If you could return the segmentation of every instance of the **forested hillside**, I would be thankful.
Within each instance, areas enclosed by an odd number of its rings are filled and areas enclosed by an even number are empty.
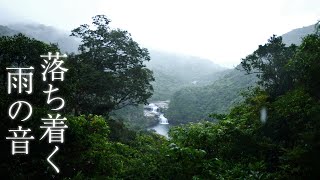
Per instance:
[[[254,75],[247,75],[243,72],[236,70],[227,70],[229,71],[222,72],[223,76],[212,84],[202,87],[189,87],[178,91],[174,94],[169,106],[167,113],[167,117],[171,120],[172,123],[176,124],[192,122],[196,122],[203,119],[207,120],[214,119],[209,118],[209,114],[214,113],[224,113],[229,111],[231,107],[235,105],[243,100],[240,94],[241,91],[245,91],[247,87],[255,85],[256,79]]]
[[[207,85],[213,82],[221,76],[221,71],[227,69],[215,64],[209,60],[200,58],[153,50],[149,51],[151,59],[149,62],[145,62],[148,68],[152,70],[155,80],[151,83],[153,86],[153,94],[149,101],[166,100],[170,100],[175,92],[184,87],[195,87]],[[80,40],[74,37],[69,37],[70,33],[65,32],[54,28],[39,24],[16,24],[7,26],[0,26],[0,35],[6,35],[11,36],[20,32],[28,36],[47,43],[53,43],[58,45],[62,52],[77,52],[78,47],[80,44]],[[126,122],[130,127],[142,129],[154,124],[154,120],[143,117],[143,106],[142,105],[135,107],[125,107],[120,110],[114,111],[114,116]]]
[[[155,79],[158,79],[153,83],[154,87],[154,93],[151,100],[166,100],[170,99],[174,92],[175,92],[183,87],[192,86],[200,86],[209,84],[215,80],[220,76],[216,73],[227,69],[215,64],[209,60],[196,57],[158,51],[156,50],[151,50],[149,51],[151,59],[149,62],[146,62],[147,67],[151,69],[154,73]],[[58,45],[62,52],[76,53],[81,40],[74,37],[69,37],[70,33],[59,30],[53,27],[46,26],[41,24],[14,24],[7,26],[0,26],[0,35],[6,35],[11,36],[20,32],[28,36],[47,43],[53,43]]]
[[[69,104],[64,109],[62,113],[66,117],[65,142],[52,144],[39,139],[46,130],[39,128],[44,123],[39,120],[46,117],[51,110],[42,91],[48,88],[48,84],[42,81],[40,55],[50,51],[60,51],[56,45],[48,44],[22,35],[0,36],[0,84],[0,118],[1,137],[15,136],[7,130],[22,126],[29,129],[36,140],[30,140],[30,152],[21,156],[11,154],[11,142],[4,138],[0,138],[0,174],[2,179],[72,179],[76,180],[97,179],[201,179],[258,179],[262,180],[285,179],[320,179],[320,173],[320,62],[320,33],[312,34],[305,37],[300,45],[285,46],[281,37],[273,36],[264,44],[243,59],[238,67],[242,72],[231,70],[213,84],[196,90],[204,89],[215,96],[202,93],[194,95],[192,91],[188,95],[205,101],[206,99],[223,101],[232,90],[256,81],[259,86],[246,91],[243,95],[243,101],[229,109],[229,113],[217,114],[213,111],[210,117],[219,120],[215,122],[203,121],[171,127],[168,139],[153,132],[131,131],[120,121],[113,119],[111,112],[127,104],[137,105],[144,103],[152,96],[153,73],[142,63],[149,60],[147,49],[140,47],[126,31],[110,28],[107,16],[97,16],[92,20],[96,28],[90,29],[85,26],[80,26],[72,31],[73,35],[83,40],[79,54],[70,54],[62,66],[68,69],[65,82],[55,82],[54,86],[59,86],[59,96],[64,97]],[[7,67],[27,67],[32,66],[38,70],[34,72],[34,91],[32,95],[25,93],[7,95]],[[26,121],[13,120],[8,115],[8,106],[18,99],[23,99],[33,104],[33,115]],[[60,149],[51,160],[62,170],[58,172],[47,162],[48,154],[59,144]],[[243,72],[258,75],[256,78],[245,76]],[[128,57],[117,53],[119,49],[131,56]],[[199,107],[202,102],[192,99],[190,103],[197,102]],[[110,47],[108,43],[119,45]],[[227,104],[221,108],[228,109]],[[237,97],[229,102],[237,101]],[[215,87],[215,91],[209,90]]]
[[[297,44],[295,45],[300,45],[302,41],[302,37],[304,37],[308,35],[309,34],[315,33],[315,25],[309,25],[304,27],[295,29],[289,32],[282,35],[283,41],[286,45]]]
[[[209,84],[218,78],[214,75],[227,69],[215,64],[211,61],[206,59],[202,59],[197,57],[186,56],[170,53],[166,53],[152,50],[154,51],[150,51],[151,61],[148,62],[147,65],[154,73],[155,78],[154,87],[154,94],[151,100],[170,100],[175,92],[179,90],[184,87],[194,87],[203,86]]]
[[[193,87],[185,88],[176,92],[173,96],[167,114],[168,118],[175,124],[199,121],[199,120],[204,119],[209,120],[213,118],[209,118],[209,114],[214,113],[225,113],[229,112],[230,108],[232,107],[242,100],[240,93],[246,91],[247,88],[256,86],[256,78],[254,74],[247,75],[239,65],[238,67],[232,70],[226,71],[221,73],[223,76],[212,84],[204,87]],[[283,42],[288,45],[292,43],[299,45],[304,37],[310,34],[314,33],[315,25],[311,25],[309,26],[293,30],[283,35]]]

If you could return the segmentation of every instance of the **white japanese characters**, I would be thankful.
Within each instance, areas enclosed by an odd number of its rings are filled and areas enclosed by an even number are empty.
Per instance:
[[[32,114],[32,112],[33,110],[31,105],[29,105],[31,104],[25,101],[17,101],[15,102],[10,106],[9,111],[8,113],[11,119],[15,119],[20,111],[21,110],[21,106],[24,105],[26,105],[28,108],[29,112],[27,116],[23,119],[20,121],[24,121],[30,118]],[[13,109],[15,109],[15,113],[13,113]],[[15,108],[16,106],[16,110]]]
[[[63,108],[65,103],[63,98],[58,97],[52,98],[51,97],[51,93],[58,91],[60,89],[56,88],[52,89],[53,87],[50,83],[49,86],[49,90],[47,91],[42,91],[47,94],[48,94],[47,100],[47,104],[51,104],[51,102],[56,101],[57,101],[57,100],[61,102],[59,107],[52,109],[50,110],[59,110]]]
[[[49,118],[42,118],[44,126],[39,127],[43,129],[47,129],[43,135],[40,139],[41,141],[44,137],[48,136],[49,143],[64,143],[64,129],[69,128],[63,123],[68,119],[64,118],[60,118],[61,114],[56,114],[55,119],[51,114],[47,114]],[[59,58],[66,58],[68,55],[61,55],[57,52],[54,56],[50,51],[47,55],[41,55],[42,58],[48,58],[43,60],[45,64],[41,65],[44,70],[42,74],[43,78],[43,81],[47,81],[47,75],[50,74],[51,76],[51,81],[59,80],[62,81],[64,80],[64,73],[69,70],[60,66],[65,62]],[[50,110],[56,111],[60,110],[64,107],[65,103],[64,99],[60,97],[56,97],[52,98],[52,93],[59,91],[59,88],[53,88],[53,84],[49,84],[49,90],[43,91],[47,96],[47,104],[51,104],[52,102],[57,101],[61,104],[57,107]],[[59,168],[49,159],[59,150],[59,146],[55,146],[55,149],[46,160],[49,162],[58,174],[60,172]]]
[[[32,66],[28,68],[18,68],[12,67],[6,68],[8,71],[8,94],[12,94],[16,90],[18,94],[25,92],[30,95],[33,91],[33,72],[35,70]],[[47,118],[41,118],[43,125],[39,127],[46,130],[45,131],[40,139],[41,140],[47,137],[49,143],[64,143],[64,135],[65,129],[69,127],[65,124],[66,118],[57,113],[58,114],[53,115],[49,113]],[[69,70],[63,67],[62,66],[64,62],[61,58],[66,58],[68,55],[62,55],[58,52],[54,55],[50,52],[46,55],[42,55],[39,57],[43,58],[44,64],[40,64],[44,70],[42,73],[42,80],[45,82],[48,78],[52,81],[64,81],[64,73]],[[12,141],[11,146],[11,155],[22,154],[29,154],[29,141],[35,139],[31,134],[32,132],[30,128],[24,129],[19,125],[17,129],[8,130],[13,136],[5,138]],[[22,122],[28,120],[32,115],[32,105],[26,101],[18,100],[11,104],[9,108],[8,115],[12,120],[16,120],[19,115],[23,110],[24,117],[20,121]],[[51,105],[58,106],[51,109],[53,111],[58,111],[64,108],[65,102],[63,98],[57,96],[56,94],[60,89],[56,87],[54,88],[52,84],[48,84],[50,89],[43,91],[47,96],[46,104]],[[59,168],[49,159],[59,150],[59,147],[55,145],[54,151],[48,156],[47,161],[54,169],[58,173],[60,172]],[[27,107],[27,114],[25,111]],[[53,92],[56,95],[52,95]],[[47,77],[49,75],[51,78]]]
[[[55,118],[52,117],[52,115],[48,114],[49,118],[47,119],[43,118],[40,120],[44,121],[44,125],[46,126],[40,126],[40,128],[48,129],[46,131],[40,139],[41,140],[47,135],[49,135],[49,143],[55,142],[62,143],[64,142],[64,129],[67,128],[69,127],[63,123],[68,119],[64,118],[58,118],[62,115],[58,114],[57,114]]]
[[[60,55],[58,51],[55,56],[51,54],[53,53],[49,52],[48,55],[42,55],[39,57],[43,57],[48,59],[43,59],[45,63],[45,64],[40,65],[45,69],[43,73],[42,72],[43,77],[43,81],[46,81],[47,79],[46,75],[49,73],[51,74],[51,79],[52,81],[57,80],[59,80],[63,81],[64,79],[64,72],[66,72],[69,70],[60,66],[64,63],[61,59],[60,61],[59,58],[65,58],[68,56],[66,55]],[[53,57],[53,61],[52,59]],[[59,77],[56,77],[57,76]]]
[[[29,94],[31,94],[33,90],[32,87],[32,78],[33,74],[32,72],[28,72],[28,73],[22,71],[30,70],[29,71],[34,69],[32,66],[28,68],[5,68],[8,70],[15,71],[17,72],[8,72],[8,94],[11,94],[12,90],[12,88],[18,89],[18,94],[22,93],[22,89],[27,89],[25,92]]]
[[[14,130],[10,130],[8,131],[13,133],[13,137],[6,137],[6,139],[8,139],[12,140],[12,155],[19,154],[28,154],[29,152],[29,140],[33,140],[34,138],[33,136],[27,137],[26,138],[27,133],[31,131],[30,129],[22,129],[22,126],[18,126],[18,129]]]

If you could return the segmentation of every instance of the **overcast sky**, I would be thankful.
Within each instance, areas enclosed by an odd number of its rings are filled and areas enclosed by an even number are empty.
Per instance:
[[[44,24],[68,31],[82,24],[90,24],[92,16],[99,14],[106,14],[112,21],[111,27],[127,30],[131,33],[134,39],[142,46],[148,48],[197,56],[212,60],[216,63],[228,67],[232,67],[238,64],[242,58],[251,53],[257,48],[259,44],[265,43],[272,34],[281,35],[293,29],[313,24],[320,19],[320,0],[222,0],[218,1],[212,0],[157,0],[72,0],[0,0],[0,24],[14,23],[19,22],[34,22]]]

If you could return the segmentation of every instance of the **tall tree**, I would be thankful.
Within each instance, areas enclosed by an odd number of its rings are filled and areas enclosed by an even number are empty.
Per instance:
[[[93,28],[85,24],[73,30],[71,35],[82,39],[82,43],[79,47],[80,54],[70,58],[70,63],[75,65],[73,70],[74,78],[81,82],[73,87],[73,95],[77,102],[74,102],[74,105],[78,111],[101,114],[130,105],[134,105],[146,103],[148,98],[152,95],[153,88],[150,82],[154,80],[152,73],[143,63],[150,60],[149,54],[147,49],[139,47],[138,43],[133,40],[128,32],[118,29],[111,29],[109,25],[110,21],[105,15],[98,15],[93,18]]]
[[[258,49],[248,56],[242,60],[241,64],[244,69],[247,73],[256,73],[258,78],[261,80],[257,83],[265,88],[267,92],[269,92],[272,97],[282,94],[292,87],[293,80],[286,67],[286,65],[293,56],[296,50],[296,46],[292,44],[291,46],[287,47],[285,45],[282,41],[282,37],[278,37],[274,35],[267,41],[269,42],[264,45],[260,45]]]
[[[320,34],[312,34],[307,36],[303,39],[303,40],[302,44],[298,47],[297,52],[292,60],[290,61],[289,65],[291,72],[294,76],[294,78],[297,84],[306,87],[307,90],[313,95],[320,99],[320,78],[319,80],[320,74]]]

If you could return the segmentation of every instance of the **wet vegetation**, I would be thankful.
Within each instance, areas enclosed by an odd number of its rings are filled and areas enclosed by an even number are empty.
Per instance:
[[[176,126],[170,129],[168,139],[153,132],[133,129],[132,123],[147,123],[147,120],[136,121],[132,118],[130,122],[113,115],[114,111],[135,105],[139,108],[151,98],[157,99],[163,95],[155,88],[162,74],[153,73],[146,64],[152,60],[147,49],[140,47],[125,30],[110,29],[108,19],[104,16],[97,16],[93,19],[94,31],[86,25],[77,28],[71,33],[82,40],[77,54],[69,54],[64,64],[69,70],[66,74],[64,82],[56,82],[60,89],[59,93],[67,102],[63,115],[67,117],[66,140],[53,160],[62,171],[58,174],[48,165],[46,158],[53,148],[53,144],[38,140],[44,132],[39,127],[41,123],[40,119],[46,116],[50,110],[46,103],[46,97],[42,91],[48,86],[41,79],[40,55],[59,50],[59,46],[43,42],[20,34],[12,36],[6,28],[1,27],[0,48],[0,83],[2,84],[0,93],[1,137],[8,137],[8,130],[21,125],[29,127],[37,140],[30,142],[30,154],[26,156],[11,156],[11,142],[1,138],[0,170],[2,179],[320,179],[320,34],[316,31],[304,37],[301,44],[287,46],[280,36],[273,36],[250,55],[242,59],[241,64],[234,70],[228,70],[219,78],[203,78],[211,75],[207,72],[186,78],[180,87],[184,88],[162,96],[172,100],[167,113]],[[28,67],[35,66],[34,79],[34,91],[33,95],[21,94],[7,94],[7,74],[6,67]],[[7,113],[8,106],[18,99],[24,99],[31,103],[34,111],[32,117],[24,122],[11,120]],[[184,87],[184,83],[203,80],[203,84],[196,87]],[[175,79],[164,76],[170,83],[175,84]],[[141,115],[136,114],[136,120]]]

